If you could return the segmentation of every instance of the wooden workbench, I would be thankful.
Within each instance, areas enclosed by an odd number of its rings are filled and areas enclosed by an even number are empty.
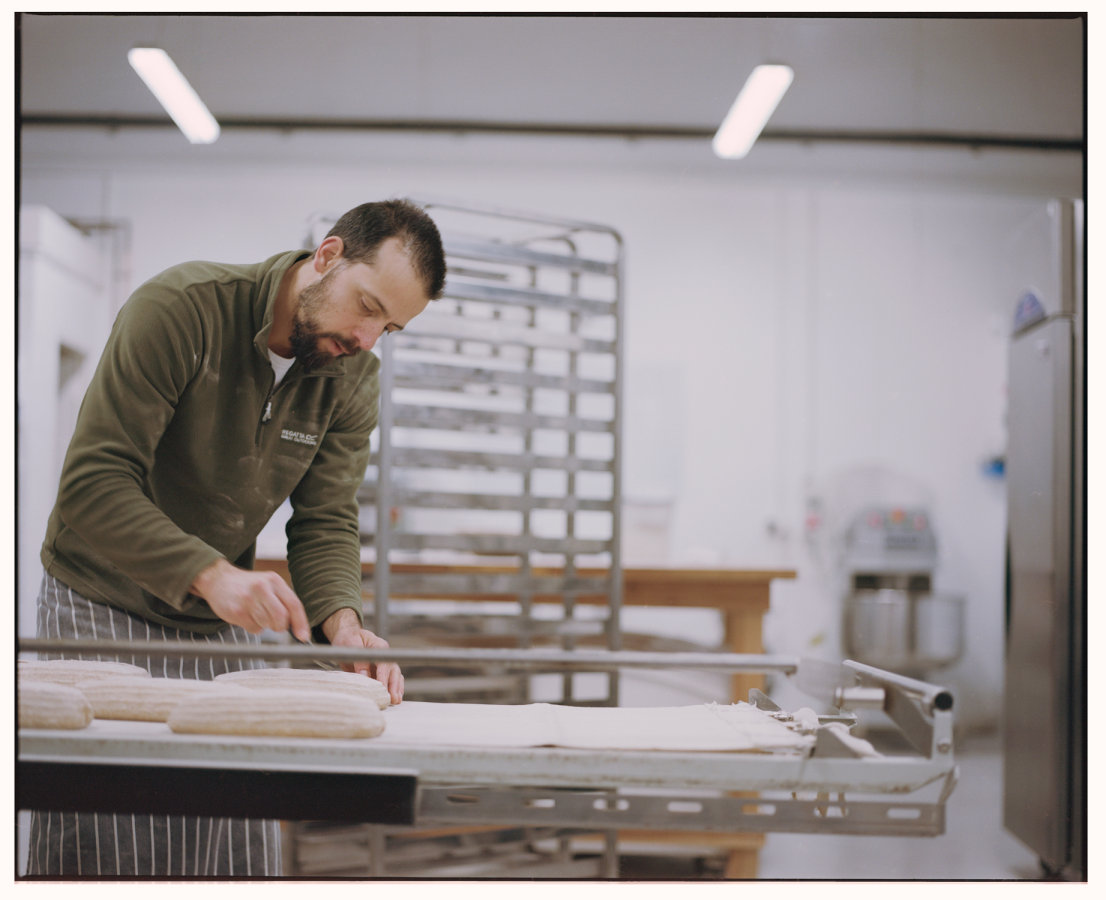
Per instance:
[[[717,609],[723,616],[723,648],[732,653],[763,654],[762,620],[770,605],[771,581],[796,578],[794,570],[752,570],[715,568],[623,567],[622,606]],[[758,850],[763,845],[764,835],[684,832],[619,831],[619,841],[692,844],[696,846],[724,847],[728,852],[725,878],[756,878]],[[393,564],[390,571],[399,574],[432,574],[446,572],[484,574],[511,571],[502,567],[450,566],[426,564]],[[741,673],[731,676],[731,700],[746,700],[750,688],[763,688],[763,675]],[[289,578],[286,560],[258,560],[255,568],[276,571]],[[466,594],[438,599],[484,601],[510,598]],[[575,598],[578,603],[602,604],[607,602],[603,595],[582,595]],[[371,584],[373,563],[362,563],[363,577]],[[534,602],[558,602],[560,597],[536,595]],[[534,568],[534,575],[556,575],[558,570]],[[602,574],[602,570],[579,570],[581,576]],[[406,599],[406,595],[396,592],[396,599]]]

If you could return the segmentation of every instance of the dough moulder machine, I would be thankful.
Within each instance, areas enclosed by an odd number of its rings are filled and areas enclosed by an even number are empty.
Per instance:
[[[79,654],[126,661],[129,656],[236,657],[289,661],[294,664],[364,660],[466,665],[477,663],[524,669],[594,671],[641,667],[783,673],[831,713],[784,712],[760,691],[751,691],[750,705],[797,736],[791,746],[768,751],[611,749],[564,746],[472,746],[442,733],[436,740],[404,738],[403,716],[394,716],[384,738],[356,740],[179,735],[162,723],[99,721],[80,731],[19,730],[16,789],[17,807],[89,811],[121,811],[356,821],[405,826],[494,823],[595,829],[652,828],[669,830],[935,836],[944,833],[945,802],[956,784],[951,694],[943,688],[849,660],[840,664],[756,654],[606,651],[360,649],[307,646],[228,647],[159,642],[22,639],[19,652]],[[900,730],[912,750],[885,756],[847,733],[859,709],[880,709]]]

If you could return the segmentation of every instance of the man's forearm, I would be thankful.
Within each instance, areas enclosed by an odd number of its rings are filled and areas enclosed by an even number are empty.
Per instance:
[[[360,618],[352,608],[344,607],[331,614],[321,625],[322,631],[329,641],[333,642],[335,634],[343,630],[352,628],[358,630],[362,627]]]
[[[189,589],[198,596],[206,599],[211,592],[215,581],[233,567],[225,558],[220,558],[199,572],[193,579]]]

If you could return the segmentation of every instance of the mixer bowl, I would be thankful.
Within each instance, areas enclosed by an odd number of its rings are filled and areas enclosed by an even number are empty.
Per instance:
[[[843,640],[846,652],[851,659],[898,672],[925,671],[950,665],[959,659],[963,651],[963,598],[955,595],[926,593],[887,588],[855,591],[845,599]]]

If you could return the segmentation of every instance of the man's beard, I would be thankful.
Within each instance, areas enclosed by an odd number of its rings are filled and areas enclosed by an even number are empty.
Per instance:
[[[298,306],[293,318],[293,328],[290,341],[294,355],[306,372],[311,372],[335,358],[332,354],[320,348],[319,343],[320,339],[327,338],[334,340],[349,354],[357,353],[359,348],[351,347],[338,335],[320,332],[315,314],[327,304],[330,298],[329,283],[337,270],[332,270],[319,281],[304,288],[300,293],[298,300]]]
[[[318,341],[319,336],[309,324],[305,324],[297,315],[293,324],[293,329],[290,340],[294,355],[306,372],[310,372],[320,367],[332,358],[330,354],[319,348]]]

